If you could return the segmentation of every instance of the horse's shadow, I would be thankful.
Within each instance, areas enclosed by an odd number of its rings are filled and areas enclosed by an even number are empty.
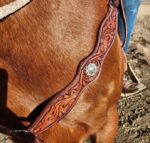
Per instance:
[[[2,69],[0,69],[0,125],[1,125],[5,126],[10,127],[14,126],[15,125],[17,121],[17,117],[11,110],[7,108],[7,100],[8,84],[8,74],[6,70]],[[13,122],[13,125],[12,124]]]
[[[20,122],[18,121],[28,121],[33,122],[33,121],[42,110],[45,105],[48,101],[45,102],[39,105],[27,118],[23,117],[18,117],[12,110],[7,107],[8,91],[8,72],[4,69],[0,69],[0,127],[0,133],[4,133],[5,134],[1,128],[1,127],[5,127],[11,129],[16,129],[14,130],[21,129],[25,129],[28,127],[22,126],[24,125]],[[34,142],[34,138],[32,138],[29,142],[27,139],[17,138],[13,137],[12,140],[16,143],[32,143]]]
[[[11,129],[12,127],[12,129],[15,128],[21,128],[21,127],[23,128],[21,124],[18,121],[18,116],[14,113],[7,107],[7,103],[8,89],[8,74],[6,70],[2,69],[0,69],[0,126],[3,126]],[[19,141],[17,138],[17,141],[14,137],[14,139],[11,140],[14,140],[15,143],[19,143],[23,141]],[[1,130],[0,132],[3,133]]]

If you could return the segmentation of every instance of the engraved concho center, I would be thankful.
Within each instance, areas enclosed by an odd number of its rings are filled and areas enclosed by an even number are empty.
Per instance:
[[[88,64],[85,68],[85,73],[86,75],[91,77],[96,75],[96,74],[98,71],[98,67],[95,63],[92,63]]]

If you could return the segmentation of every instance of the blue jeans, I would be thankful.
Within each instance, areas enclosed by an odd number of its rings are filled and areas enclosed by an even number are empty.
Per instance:
[[[136,19],[137,14],[141,1],[142,0],[123,0],[124,8],[126,17],[128,30],[127,37],[127,41],[125,47],[125,49],[124,49],[126,53],[128,52],[129,44],[131,36],[133,32]],[[119,14],[119,26],[122,38],[123,40],[124,38],[124,27],[123,22]]]

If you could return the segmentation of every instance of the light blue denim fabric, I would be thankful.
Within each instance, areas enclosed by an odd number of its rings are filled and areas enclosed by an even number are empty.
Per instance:
[[[127,37],[127,42],[125,46],[125,49],[124,49],[126,53],[128,52],[129,44],[131,36],[133,32],[135,23],[138,10],[141,3],[141,0],[123,0],[125,13],[126,17],[128,30]],[[120,14],[119,17],[119,26],[122,37],[123,40],[124,38],[124,27]]]

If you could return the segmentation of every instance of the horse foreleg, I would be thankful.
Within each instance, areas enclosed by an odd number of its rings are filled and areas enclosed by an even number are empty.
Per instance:
[[[96,134],[96,143],[114,143],[117,132],[118,126],[118,115],[117,111],[116,106],[111,107],[108,111],[107,119],[106,123],[102,129],[99,129],[101,130],[97,133]]]

